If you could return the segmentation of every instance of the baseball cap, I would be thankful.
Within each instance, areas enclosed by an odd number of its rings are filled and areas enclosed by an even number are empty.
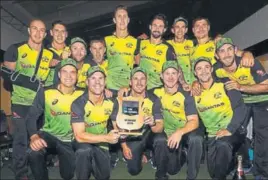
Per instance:
[[[192,70],[195,70],[196,65],[200,62],[206,61],[207,62],[212,66],[210,59],[206,57],[200,57],[195,61],[194,65],[194,69]]]
[[[75,43],[78,42],[79,42],[85,45],[86,49],[87,48],[87,44],[86,43],[83,39],[79,37],[74,37],[76,38],[72,38],[71,41],[70,46]]]
[[[163,72],[169,68],[173,68],[178,71],[179,69],[179,67],[177,61],[171,60],[172,61],[167,61],[163,64],[162,68],[162,72]]]
[[[87,72],[87,77],[89,77],[95,73],[96,72],[101,72],[106,78],[106,75],[104,71],[101,67],[97,66],[93,66],[89,68]]]
[[[147,75],[147,74],[145,70],[143,68],[139,67],[136,67],[132,69],[131,73],[131,77],[133,77],[135,73],[140,72],[142,72],[146,77]]]
[[[77,63],[74,59],[70,58],[66,58],[66,59],[61,60],[60,64],[60,68],[61,68],[67,65],[71,65],[75,67],[77,70]]]
[[[180,21],[183,21],[185,24],[187,28],[188,26],[188,22],[185,18],[180,16],[180,17],[175,18],[173,22],[173,25]]]
[[[230,38],[222,38],[218,40],[216,44],[216,48],[217,50],[223,46],[223,45],[228,44],[234,45],[232,39]]]

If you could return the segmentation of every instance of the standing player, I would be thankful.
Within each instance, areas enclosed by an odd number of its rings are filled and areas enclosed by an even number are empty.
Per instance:
[[[27,113],[30,106],[31,106],[36,95],[37,90],[39,87],[39,81],[43,83],[46,80],[50,70],[49,66],[52,61],[55,57],[52,52],[44,48],[42,44],[44,39],[46,35],[46,28],[44,22],[41,20],[35,20],[31,21],[28,29],[29,37],[28,41],[22,43],[11,45],[7,50],[4,55],[4,66],[10,70],[10,71],[14,72],[10,79],[13,86],[13,90],[11,98],[12,102],[12,118],[14,127],[13,148],[13,163],[16,179],[20,179],[24,178],[27,174],[27,166],[26,153],[28,145],[28,140],[25,121],[25,117]]]
[[[127,7],[120,5],[115,9],[114,14],[113,22],[115,23],[116,29],[113,35],[107,36],[105,38],[105,42],[107,50],[106,53],[108,62],[107,79],[107,89],[118,90],[124,87],[128,87],[130,78],[130,73],[133,67],[136,63],[135,57],[138,53],[139,48],[139,44],[138,40],[133,37],[129,35],[128,29],[128,25],[130,21],[128,14]]]

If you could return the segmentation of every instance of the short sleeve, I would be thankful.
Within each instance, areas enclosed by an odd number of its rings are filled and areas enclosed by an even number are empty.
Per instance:
[[[254,66],[251,69],[251,73],[254,79],[254,80],[256,83],[260,83],[268,79],[268,75],[261,64],[258,60],[255,60]]]
[[[18,57],[18,49],[16,45],[11,45],[4,54],[4,61],[11,62],[16,62]]]
[[[114,99],[114,103],[113,110],[111,114],[111,119],[112,121],[116,121],[117,116],[118,114],[119,108],[119,104],[117,99]]]
[[[196,108],[195,102],[193,97],[189,95],[188,95],[184,98],[186,98],[185,101],[185,112],[186,116],[192,115],[196,115],[198,114]]]
[[[136,48],[134,54],[134,55],[138,55],[140,50],[141,39],[137,39],[137,43]]]
[[[176,57],[174,48],[169,44],[168,43],[168,47],[166,56],[166,60],[176,60]]]
[[[82,103],[82,99],[80,99],[84,96],[81,96],[73,102],[71,106],[71,123],[77,123],[84,122],[84,116],[85,112],[84,109],[85,103]]]
[[[157,96],[153,96],[155,97],[153,103],[152,111],[154,119],[157,120],[162,120],[163,118],[162,111],[161,113],[162,105],[160,100]]]

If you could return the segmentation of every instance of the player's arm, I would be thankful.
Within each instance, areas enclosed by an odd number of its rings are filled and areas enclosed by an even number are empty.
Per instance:
[[[115,133],[117,132],[112,131],[108,134],[102,134],[98,135],[86,132],[86,126],[84,120],[83,104],[80,103],[76,101],[72,104],[71,111],[71,122],[74,134],[75,139],[80,143],[92,143],[94,144],[103,142],[110,143],[116,143],[117,141],[115,137],[116,136]]]
[[[60,57],[53,51],[51,51],[53,55],[51,61],[50,59],[49,67],[52,68],[56,66],[57,66],[58,62],[59,63],[61,59],[61,57]]]
[[[11,45],[4,54],[4,66],[5,66],[9,69],[14,71],[16,67],[16,63],[18,56],[18,50],[16,46],[17,45]]]
[[[37,122],[39,118],[44,112],[45,98],[44,93],[44,89],[42,86],[37,93],[37,94],[32,105],[29,110],[26,116],[25,120],[27,129],[30,138],[31,140],[33,136],[37,135],[38,130],[37,127]]]
[[[241,61],[241,65],[245,67],[251,67],[253,66],[255,62],[254,57],[252,53],[248,51],[244,51],[237,49],[236,54],[237,56],[242,57]]]
[[[240,92],[236,90],[229,90],[231,91],[226,91],[227,94],[231,103],[231,105],[233,112],[233,116],[230,123],[228,125],[226,129],[232,134],[236,132],[239,127],[241,127],[241,126],[244,121],[246,117],[246,113],[247,113],[246,107],[243,101],[242,96]]]

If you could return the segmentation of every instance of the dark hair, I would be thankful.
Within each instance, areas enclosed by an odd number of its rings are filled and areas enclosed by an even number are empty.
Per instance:
[[[67,27],[65,23],[60,20],[57,20],[53,22],[52,25],[52,30],[55,26],[56,25],[58,24],[64,26],[66,30],[67,28]]]
[[[93,37],[90,41],[90,45],[89,43],[90,47],[93,43],[99,42],[103,44],[105,47],[105,42],[103,38],[100,36],[97,36]]]
[[[192,22],[192,27],[194,27],[194,26],[197,21],[204,20],[206,21],[209,26],[210,24],[210,20],[209,22],[208,18],[202,17],[199,17],[195,18]]]
[[[119,5],[115,8],[114,13],[114,18],[118,10],[125,10],[128,14],[128,10],[127,6],[121,5]]]
[[[166,16],[163,14],[158,14],[154,16],[153,15],[152,21],[151,19],[150,25],[152,25],[152,22],[157,19],[160,20],[162,20],[164,24],[165,28],[168,27],[168,22]]]

